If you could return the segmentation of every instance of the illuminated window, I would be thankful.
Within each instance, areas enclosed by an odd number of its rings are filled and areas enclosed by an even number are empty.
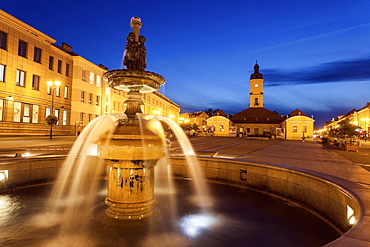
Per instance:
[[[85,92],[83,91],[81,91],[81,98],[80,102],[83,103],[85,102]]]
[[[7,48],[7,33],[0,31],[0,48],[6,50]]]
[[[224,131],[224,125],[220,125],[220,131]]]
[[[297,127],[295,124],[293,127],[293,131],[291,131],[296,133],[298,128]]]
[[[39,88],[40,76],[36,75],[33,75],[32,82],[32,89],[35,90],[39,90]]]
[[[95,76],[93,72],[90,72],[89,78],[89,82],[90,84],[94,84],[94,76]]]
[[[60,111],[59,109],[55,109],[54,115],[59,119]],[[58,121],[56,125],[59,125],[59,121]]]
[[[18,55],[26,58],[27,56],[27,43],[25,41],[19,40],[18,49]]]
[[[25,76],[26,72],[21,70],[17,70],[16,79],[16,85],[19,86],[24,87],[25,85]]]
[[[54,62],[54,57],[50,56],[49,57],[49,69],[52,70],[53,70]]]
[[[58,97],[60,97],[60,87],[59,86],[55,88],[55,95]]]
[[[101,78],[98,74],[96,77],[96,86],[99,87],[101,86]]]
[[[62,124],[63,125],[67,125],[67,120],[68,112],[69,111],[65,110],[63,111]]]
[[[62,61],[60,60],[58,60],[57,68],[57,72],[60,73],[62,73]]]
[[[28,104],[23,104],[23,117],[22,122],[27,123],[31,122],[30,121],[30,105]]]
[[[68,92],[69,94],[68,90],[69,92],[68,87],[68,86],[65,86],[64,89],[64,98],[67,99],[68,97]]]
[[[5,77],[6,65],[4,65],[0,64],[0,80],[1,82],[5,82]]]
[[[3,121],[3,114],[4,104],[4,100],[0,99],[0,121]]]
[[[34,47],[34,62],[41,63],[41,56],[42,50],[40,48],[36,47]]]
[[[51,109],[52,108],[48,107],[46,109],[46,115],[45,113],[46,117],[50,115],[51,113]]]

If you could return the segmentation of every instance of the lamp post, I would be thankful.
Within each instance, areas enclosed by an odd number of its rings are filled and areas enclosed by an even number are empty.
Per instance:
[[[51,91],[52,97],[52,103],[50,115],[52,116],[56,116],[54,114],[54,100],[55,90],[60,86],[61,82],[59,81],[48,81],[47,84],[49,87]],[[53,125],[56,125],[51,120],[50,123],[50,139],[52,139],[52,131]]]

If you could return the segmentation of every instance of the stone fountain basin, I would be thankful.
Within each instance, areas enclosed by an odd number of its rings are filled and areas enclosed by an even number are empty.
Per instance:
[[[165,79],[160,75],[153,72],[136,70],[118,69],[119,70],[114,70],[106,72],[103,76],[107,79],[109,86],[119,90],[130,92],[130,88],[140,86],[141,88],[139,92],[142,93],[149,93],[160,89],[160,86],[165,83]]]
[[[344,234],[340,237],[326,246],[360,246],[357,244],[370,244],[369,234],[365,231],[370,222],[368,209],[363,191],[368,191],[365,187],[355,183],[329,175],[303,169],[271,164],[258,164],[242,160],[234,160],[218,158],[202,158],[198,159],[206,179],[236,186],[249,188],[280,197],[286,200],[299,203],[324,219],[330,224]],[[0,188],[7,189],[13,187],[54,180],[65,159],[64,155],[44,158],[33,157],[4,159],[0,166],[0,170],[8,170],[8,178],[6,182],[0,183]],[[189,177],[188,170],[183,156],[172,156],[171,161],[175,176]],[[352,209],[356,221],[354,225],[349,224],[348,207]]]

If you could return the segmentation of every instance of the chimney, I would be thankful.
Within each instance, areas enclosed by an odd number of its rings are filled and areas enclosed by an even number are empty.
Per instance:
[[[69,45],[63,42],[62,43],[62,48],[68,52],[72,52],[72,46]]]

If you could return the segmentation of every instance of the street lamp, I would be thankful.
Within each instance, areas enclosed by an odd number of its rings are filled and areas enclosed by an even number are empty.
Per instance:
[[[50,115],[54,116],[54,100],[55,90],[60,86],[61,82],[59,81],[48,81],[47,84],[51,91],[52,97],[52,105]],[[52,139],[52,131],[53,125],[57,124],[52,121],[49,122],[50,126],[50,139]]]

